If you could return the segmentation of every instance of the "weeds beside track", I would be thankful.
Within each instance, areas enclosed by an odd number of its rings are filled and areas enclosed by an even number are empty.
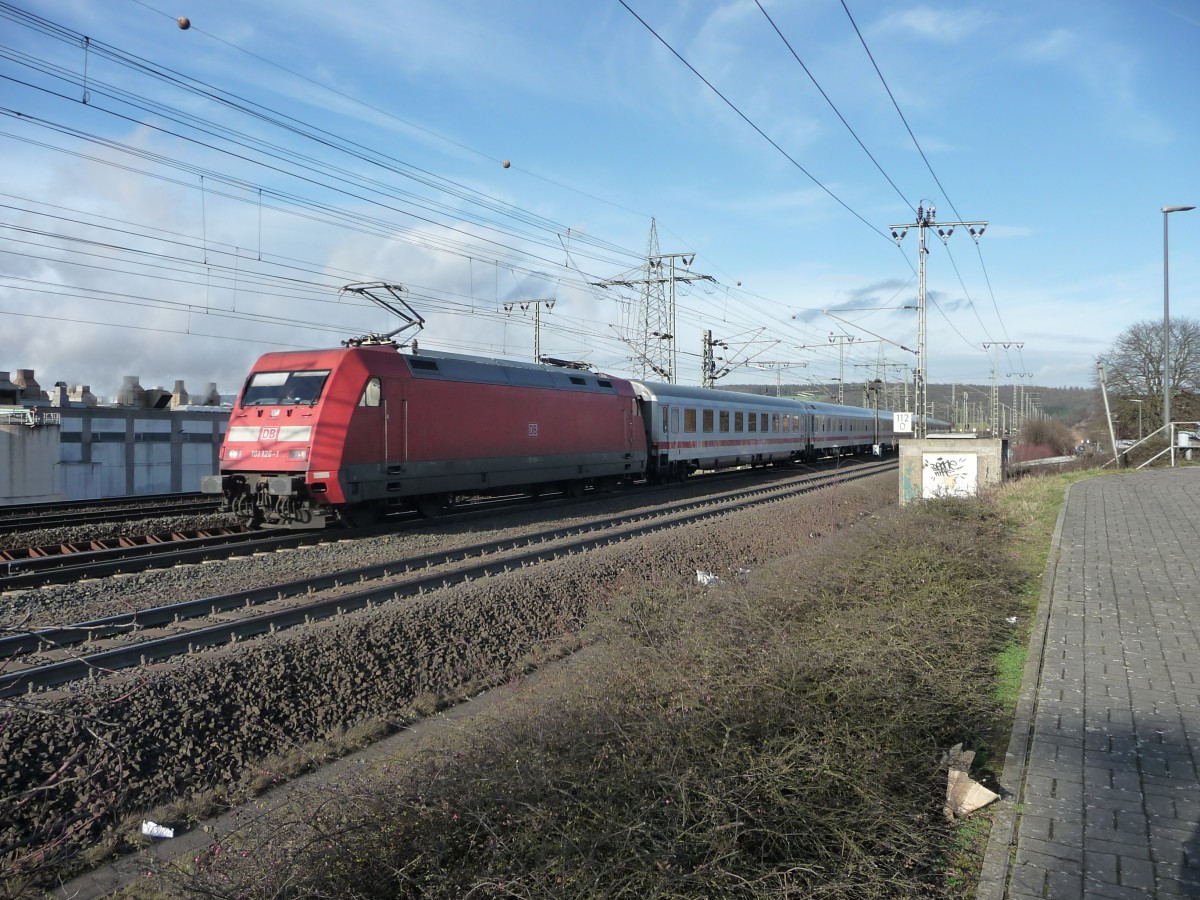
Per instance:
[[[229,842],[221,855],[201,857],[188,886],[224,896],[299,896],[309,892],[359,897],[969,897],[987,827],[986,817],[955,825],[944,820],[945,750],[959,741],[993,762],[1002,754],[1011,706],[997,690],[997,662],[1019,644],[1050,534],[1041,527],[1060,501],[1065,480],[1016,500],[939,502],[888,512],[713,590],[634,580],[612,604],[586,660],[552,673],[492,726],[422,751],[348,798],[342,791],[272,824],[273,833]]]

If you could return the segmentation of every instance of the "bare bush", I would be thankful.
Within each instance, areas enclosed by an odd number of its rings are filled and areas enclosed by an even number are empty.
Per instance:
[[[941,751],[960,741],[988,753],[995,712],[991,657],[1012,635],[1006,620],[1022,578],[1004,551],[1007,529],[984,503],[943,501],[869,517],[859,526],[709,590],[670,579],[627,584],[606,618],[587,629],[598,641],[583,661],[558,669],[488,730],[423,750],[389,779],[326,797],[253,841],[204,858],[192,879],[176,889],[230,897],[592,897],[602,895],[700,897],[918,897],[939,893],[947,826],[940,813],[945,786]],[[774,530],[793,533],[788,518],[779,517]]]

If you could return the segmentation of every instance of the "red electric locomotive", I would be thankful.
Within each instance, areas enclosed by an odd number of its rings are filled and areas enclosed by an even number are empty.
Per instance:
[[[366,524],[388,509],[410,507],[430,515],[458,495],[481,494],[549,483],[579,494],[589,483],[606,488],[646,472],[646,432],[635,393],[629,381],[568,368],[438,353],[401,353],[390,343],[336,349],[266,354],[256,362],[234,406],[221,452],[220,474],[202,479],[202,491],[224,495],[227,506],[251,524],[307,523],[331,509],[349,524]]]

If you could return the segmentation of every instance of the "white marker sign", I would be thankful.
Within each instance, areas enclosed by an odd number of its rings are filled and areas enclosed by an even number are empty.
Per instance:
[[[895,432],[900,433],[912,433],[912,412],[893,412],[893,427]]]

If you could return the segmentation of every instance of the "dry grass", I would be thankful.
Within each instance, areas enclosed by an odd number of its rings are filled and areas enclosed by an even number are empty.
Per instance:
[[[986,754],[1002,710],[995,699],[993,661],[1013,635],[1005,619],[1018,611],[1028,577],[1011,554],[1012,524],[990,502],[942,501],[903,511],[892,509],[716,589],[683,586],[676,580],[631,586],[587,632],[592,647],[582,660],[556,668],[493,725],[424,751],[388,776],[328,794],[251,843],[219,847],[172,889],[225,897],[846,897],[961,896],[966,889],[951,827],[942,817],[945,749],[959,741]]]

